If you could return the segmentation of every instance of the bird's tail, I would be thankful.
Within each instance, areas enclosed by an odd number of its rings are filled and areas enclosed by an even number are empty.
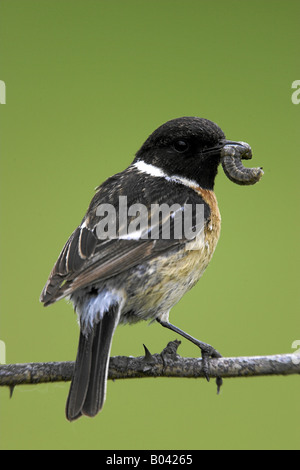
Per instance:
[[[103,406],[105,400],[110,351],[114,332],[119,320],[120,310],[120,306],[115,304],[111,306],[103,315],[102,319],[96,323],[90,333],[86,335],[81,331],[80,333],[78,349],[73,378],[71,384],[66,406],[66,416],[69,421],[73,421],[83,415],[93,417],[100,411]]]

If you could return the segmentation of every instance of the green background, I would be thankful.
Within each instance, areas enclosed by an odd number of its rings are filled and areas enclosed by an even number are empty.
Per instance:
[[[2,0],[0,20],[1,42],[1,78],[7,86],[6,105],[1,105],[1,321],[0,339],[6,342],[7,363],[73,360],[76,355],[78,328],[71,306],[62,301],[46,309],[38,301],[40,292],[63,245],[84,214],[96,186],[108,177],[128,166],[138,148],[153,130],[167,120],[186,115],[195,115],[213,120],[223,129],[228,139],[248,141],[253,150],[253,165],[264,166],[265,177],[254,187],[242,187],[232,184],[221,170],[215,185],[222,217],[222,234],[214,257],[202,280],[171,312],[170,321],[189,333],[213,345],[226,356],[233,356],[291,353],[293,341],[300,340],[299,315],[299,142],[300,105],[291,104],[292,82],[299,79],[300,1],[172,0],[68,0]],[[95,419],[84,418],[71,424],[64,419],[64,408],[69,385],[65,383],[17,387],[11,400],[7,389],[0,389],[1,449],[208,449],[299,448],[300,437],[299,422],[300,403],[299,376],[226,380],[220,396],[216,395],[215,383],[191,379],[142,379],[109,382],[106,406]],[[143,342],[154,353],[160,351],[177,336],[155,324],[142,323],[133,327],[119,327],[114,338],[112,355],[143,355]],[[198,350],[184,339],[178,352],[183,356],[198,356]]]

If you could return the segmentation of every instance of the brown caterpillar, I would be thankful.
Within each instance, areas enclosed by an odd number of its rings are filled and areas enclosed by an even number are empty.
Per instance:
[[[241,161],[243,159],[252,159],[252,152],[251,148],[247,143],[243,142],[237,142],[227,141],[221,152],[221,162],[225,173],[228,178],[235,183],[241,185],[252,185],[256,183],[260,180],[264,173],[262,168],[248,168],[244,167]]]

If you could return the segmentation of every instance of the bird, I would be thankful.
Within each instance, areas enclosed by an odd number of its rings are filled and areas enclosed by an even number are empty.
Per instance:
[[[146,140],[135,155],[131,164],[124,170],[110,177],[98,187],[85,215],[64,246],[51,272],[40,298],[45,307],[65,298],[71,302],[77,315],[80,329],[77,355],[66,407],[66,417],[70,422],[84,416],[95,417],[105,403],[110,350],[115,329],[120,324],[133,324],[140,321],[157,322],[197,345],[201,349],[205,375],[209,378],[208,357],[222,357],[214,347],[195,338],[169,322],[169,311],[200,279],[213,256],[220,234],[221,218],[214,190],[215,180],[225,147],[238,143],[226,140],[225,134],[217,124],[205,118],[185,116],[173,119],[159,126]],[[176,216],[188,214],[192,235],[184,232],[182,219]],[[197,206],[202,208],[202,224],[197,224]],[[158,211],[164,206],[175,207],[174,211]],[[168,237],[162,236],[165,227],[169,228]],[[114,218],[107,216],[111,207]],[[176,236],[175,229],[181,229],[180,236]],[[138,216],[145,210],[143,220]]]

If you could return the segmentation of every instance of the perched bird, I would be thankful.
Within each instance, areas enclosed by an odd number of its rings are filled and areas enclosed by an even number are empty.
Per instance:
[[[224,156],[224,170],[231,179],[240,184],[251,184],[260,178],[262,171],[257,171],[252,182],[253,172],[242,179],[243,169],[239,158],[250,158],[250,146],[242,142],[227,141],[223,132],[216,124],[206,119],[194,117],[183,117],[166,122],[151,134],[136,154],[132,164],[125,170],[109,178],[99,186],[81,223],[72,234],[60,254],[41,295],[41,301],[47,306],[63,298],[70,299],[78,316],[80,328],[79,344],[74,373],[66,406],[66,418],[71,421],[83,415],[94,416],[104,407],[110,350],[115,329],[119,323],[133,323],[143,320],[153,320],[183,336],[200,347],[204,361],[205,373],[208,374],[207,357],[221,357],[213,347],[196,339],[169,323],[169,311],[200,278],[210,261],[219,239],[221,219],[216,198],[213,190],[219,164]],[[188,215],[192,236],[187,236],[183,230],[185,221],[176,217]],[[133,216],[146,209],[147,218],[137,220]],[[197,206],[202,208],[202,224],[197,224]],[[160,212],[163,204],[176,207],[174,211]],[[115,220],[106,217],[111,207]],[[169,227],[169,236],[164,236],[164,227]],[[175,236],[175,229],[181,229],[181,236]]]

